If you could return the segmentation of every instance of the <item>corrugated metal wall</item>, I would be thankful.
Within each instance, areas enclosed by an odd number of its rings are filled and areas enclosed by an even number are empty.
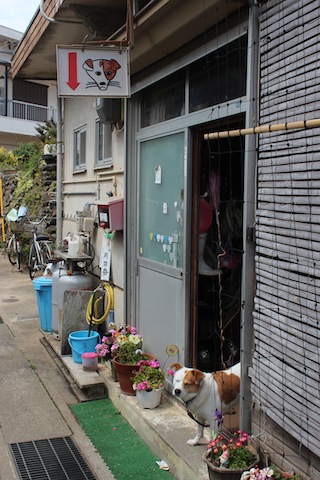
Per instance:
[[[255,348],[253,362],[252,392],[260,410],[299,442],[300,447],[304,447],[319,457],[320,424],[319,419],[320,390],[319,379],[320,353],[319,305],[320,267],[320,129],[289,131],[260,135],[257,180],[256,264],[257,286],[254,311]],[[261,99],[260,124],[282,123],[320,117],[319,60],[320,21],[318,0],[274,0],[265,2],[261,9],[260,22]]]

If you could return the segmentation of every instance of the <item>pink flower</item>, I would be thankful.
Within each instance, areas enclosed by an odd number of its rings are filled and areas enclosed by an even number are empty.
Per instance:
[[[170,369],[167,370],[167,375],[172,376],[174,376],[175,373],[174,370]]]
[[[146,381],[144,381],[137,384],[137,390],[142,390],[144,391],[151,388],[148,382]]]

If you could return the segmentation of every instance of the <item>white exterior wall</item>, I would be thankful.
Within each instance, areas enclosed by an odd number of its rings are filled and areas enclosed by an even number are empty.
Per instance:
[[[62,236],[65,237],[70,232],[76,233],[76,212],[84,209],[85,205],[89,204],[91,213],[95,222],[94,232],[91,241],[94,247],[96,256],[92,268],[98,284],[100,277],[99,259],[101,251],[101,244],[103,236],[103,229],[98,224],[97,200],[109,202],[110,198],[105,193],[112,191],[114,196],[110,199],[124,198],[124,173],[115,173],[124,170],[124,140],[123,131],[115,125],[112,136],[113,166],[108,168],[103,167],[95,168],[95,125],[98,118],[95,108],[95,99],[91,98],[82,98],[64,99],[63,118],[64,127],[63,138],[64,145],[63,198],[63,229]],[[112,242],[111,277],[114,285],[115,305],[115,321],[118,326],[125,321],[123,304],[124,272],[123,231],[116,231]],[[74,170],[73,147],[73,134],[75,129],[86,125],[86,168],[78,172]]]

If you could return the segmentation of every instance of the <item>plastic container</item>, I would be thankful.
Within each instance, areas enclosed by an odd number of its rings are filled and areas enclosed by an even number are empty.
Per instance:
[[[91,352],[95,353],[95,347],[100,339],[100,335],[95,331],[91,331],[88,337],[88,330],[84,330],[82,331],[78,331],[70,333],[68,339],[69,344],[71,348],[72,353],[72,357],[75,363],[82,363],[82,354],[87,352]]]
[[[82,255],[83,253],[83,246],[82,237],[81,237],[77,235],[71,234],[67,237],[68,239],[68,256],[72,258],[72,257],[76,258]]]
[[[48,332],[52,332],[52,278],[40,277],[33,280],[34,289],[36,290],[38,309],[40,321],[40,326],[43,331]]]
[[[86,352],[81,355],[82,359],[83,370],[86,371],[96,371],[98,366],[98,354],[93,352]]]

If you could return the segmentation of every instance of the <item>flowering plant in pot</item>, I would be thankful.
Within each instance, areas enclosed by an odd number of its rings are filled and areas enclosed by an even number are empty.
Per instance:
[[[134,376],[132,377],[133,385],[133,389],[136,390],[145,391],[149,392],[156,389],[163,388],[165,377],[164,373],[159,364],[157,360],[140,360],[138,363],[139,370],[134,371]]]
[[[215,417],[220,431],[219,435],[214,434],[208,446],[207,451],[203,458],[208,467],[209,477],[212,480],[239,480],[240,476],[245,470],[249,470],[257,465],[259,461],[259,456],[256,450],[249,444],[250,438],[246,432],[239,430],[234,433],[230,432],[223,427],[223,419],[222,412],[217,409],[215,413]]]
[[[143,340],[134,327],[127,326],[116,329],[112,329],[103,336],[101,341],[102,342],[96,345],[95,349],[101,359],[105,360],[109,360],[117,356],[120,363],[136,365],[138,361],[142,358],[143,354],[140,348]]]
[[[112,360],[113,364],[122,393],[129,395],[135,395],[135,392],[132,387],[133,384],[131,379],[133,372],[137,367],[138,361],[145,359],[155,360],[154,356],[144,353],[141,349],[143,339],[137,332],[136,328],[131,326],[125,326],[113,332],[113,343],[111,348]]]
[[[208,448],[206,457],[208,461],[212,463],[213,466],[231,470],[245,470],[256,464],[259,460],[256,453],[249,447],[248,443],[249,437],[247,433],[240,430],[234,433],[231,433],[223,429],[221,433],[210,441]]]
[[[134,375],[131,379],[133,382],[133,388],[136,392],[137,400],[140,405],[144,408],[156,408],[160,404],[161,398],[161,392],[163,388],[165,377],[164,373],[157,360],[140,360],[138,364],[139,369],[134,371]]]
[[[136,365],[142,359],[144,354],[141,349],[142,344],[143,340],[141,336],[137,332],[136,327],[127,326],[114,334],[114,340],[113,353],[119,363],[125,364]]]
[[[260,468],[258,467],[252,468],[248,471],[243,472],[239,480],[285,480],[289,479],[294,480],[300,480],[300,475],[292,473],[285,472],[281,472],[274,467],[266,467]]]

